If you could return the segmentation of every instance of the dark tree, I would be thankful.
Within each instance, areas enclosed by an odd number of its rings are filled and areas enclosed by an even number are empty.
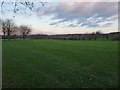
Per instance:
[[[7,18],[5,22],[6,24],[5,28],[6,26],[6,33],[8,37],[15,33],[16,30],[14,29],[15,25],[13,21],[14,20],[8,19]]]
[[[19,31],[20,33],[23,37],[24,39],[29,33],[30,35],[31,30],[32,29],[27,26],[23,25],[19,27]]]
[[[0,20],[0,27],[2,30],[4,37],[6,33],[6,24],[5,20]]]
[[[99,36],[103,33],[100,31],[96,31],[96,33],[95,38],[96,36],[95,40],[99,38],[101,37]]]
[[[98,35],[103,33],[100,31],[96,31],[97,36]]]

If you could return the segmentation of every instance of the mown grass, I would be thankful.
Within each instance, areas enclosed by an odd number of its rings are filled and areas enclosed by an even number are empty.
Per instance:
[[[118,67],[117,69],[118,51],[118,42],[114,41],[85,41],[59,40],[11,40],[7,41],[3,41],[3,88],[29,88],[27,87],[34,88],[112,88],[117,87],[117,73]]]

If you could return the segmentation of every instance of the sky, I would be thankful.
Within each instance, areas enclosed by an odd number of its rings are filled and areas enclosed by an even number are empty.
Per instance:
[[[33,29],[31,33],[34,34],[72,34],[91,33],[96,31],[100,31],[104,33],[115,32],[119,31],[118,30],[118,3],[116,2],[78,2],[71,1],[67,2],[46,2],[44,6],[40,3],[36,2],[34,2],[34,6],[32,9],[32,10],[27,7],[27,8],[19,2],[17,4],[19,5],[15,8],[20,10],[15,13],[13,13],[14,7],[13,3],[7,2],[3,5],[2,10],[0,13],[0,17],[3,19],[9,18],[14,20],[14,21],[18,26],[23,25],[27,25]],[[1,11],[1,7],[0,9]]]

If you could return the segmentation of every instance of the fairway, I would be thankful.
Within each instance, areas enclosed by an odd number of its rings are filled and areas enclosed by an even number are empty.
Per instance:
[[[19,88],[21,87],[26,88],[30,87],[31,88],[112,88],[117,87],[117,73],[118,67],[117,69],[118,51],[118,42],[116,41],[91,41],[69,40],[8,40],[4,41],[4,39],[2,43],[3,47],[2,55],[3,61],[3,88]]]

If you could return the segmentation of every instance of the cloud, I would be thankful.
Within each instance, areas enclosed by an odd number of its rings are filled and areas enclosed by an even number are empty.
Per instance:
[[[54,22],[56,23],[50,23],[50,25],[56,25],[58,23]]]
[[[68,27],[77,27],[77,25],[73,24],[69,24]]]
[[[114,23],[107,23],[102,27],[108,27],[112,25]]]
[[[38,12],[38,16],[47,15],[45,16],[50,15],[51,15],[55,16],[50,19],[53,20],[59,20],[59,21],[49,24],[52,25],[56,25],[54,24],[59,25],[61,23],[67,22],[71,22],[71,24],[67,26],[70,27],[84,26],[91,27],[100,27],[100,23],[106,22],[113,24],[112,22],[116,20],[117,18],[118,11],[117,8],[118,10],[117,2],[65,2],[63,3],[58,3],[54,5],[52,4],[45,7],[43,11]],[[72,23],[72,21],[76,21],[76,23]],[[102,25],[105,26],[107,25]]]

